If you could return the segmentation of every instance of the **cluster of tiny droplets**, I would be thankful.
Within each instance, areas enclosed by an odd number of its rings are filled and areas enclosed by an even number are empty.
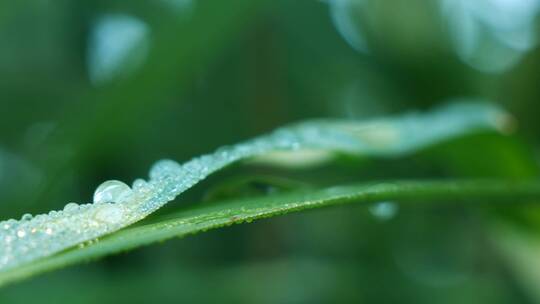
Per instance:
[[[219,149],[214,153],[195,158],[181,165],[173,160],[160,160],[151,168],[148,181],[141,179],[135,180],[131,188],[120,181],[107,181],[98,187],[94,196],[94,203],[84,204],[69,203],[61,210],[35,216],[26,213],[20,220],[12,219],[0,222],[0,271],[5,270],[98,238],[118,230],[144,218],[212,173],[236,161],[276,151],[294,151],[300,149],[321,149],[360,154],[397,155],[411,151],[437,138],[454,136],[466,132],[468,128],[479,128],[500,129],[500,119],[501,110],[485,105],[467,115],[453,107],[426,115],[411,114],[398,119],[391,119],[368,122],[318,121],[307,122],[276,130],[269,135],[256,138],[250,141]],[[416,132],[415,139],[406,138],[412,132]]]

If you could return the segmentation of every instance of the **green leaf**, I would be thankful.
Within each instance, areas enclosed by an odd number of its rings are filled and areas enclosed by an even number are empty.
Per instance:
[[[94,204],[67,204],[62,210],[34,216],[24,216],[20,221],[12,220],[1,222],[3,228],[0,232],[0,271],[19,266],[114,232],[141,220],[161,207],[211,174],[241,160],[254,159],[287,166],[308,165],[312,166],[329,160],[329,156],[340,153],[348,155],[383,157],[401,157],[448,139],[486,130],[506,132],[512,120],[507,113],[494,105],[483,103],[454,103],[433,110],[425,114],[411,113],[391,118],[385,118],[361,122],[348,120],[318,120],[302,122],[275,130],[269,134],[231,146],[222,147],[213,153],[197,157],[183,164],[170,160],[162,160],[155,163],[150,170],[148,182],[138,178],[133,184],[133,189],[119,181],[106,181],[96,189]],[[106,193],[111,189],[121,187],[122,192]]]
[[[540,183],[535,181],[523,182],[485,181],[430,181],[388,182],[339,186],[313,191],[302,191],[262,197],[241,199],[202,204],[196,204],[178,212],[159,218],[147,220],[84,246],[67,250],[55,255],[0,273],[0,286],[45,272],[143,246],[175,237],[180,237],[234,224],[249,222],[254,220],[276,216],[309,209],[349,203],[370,203],[391,200],[401,203],[409,202],[442,201],[493,202],[497,201],[512,203],[540,199]]]

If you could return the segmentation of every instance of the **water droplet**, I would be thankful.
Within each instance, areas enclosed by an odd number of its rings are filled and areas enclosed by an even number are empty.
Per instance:
[[[67,204],[66,204],[63,210],[68,212],[70,211],[74,211],[78,209],[79,207],[79,205],[77,203],[71,202]]]
[[[21,217],[22,222],[23,221],[28,221],[32,219],[34,217],[31,214],[27,213],[25,214]]]
[[[94,204],[103,203],[116,203],[124,201],[131,195],[132,191],[130,187],[124,183],[120,181],[114,180],[106,181],[99,186],[94,193],[93,200]]]
[[[49,235],[52,235],[53,231],[52,228],[48,227],[50,228],[46,228],[45,231],[45,233]]]
[[[13,219],[8,219],[10,220],[5,221],[3,227],[3,228],[7,230],[11,228],[12,227],[17,224],[17,221]]]
[[[388,220],[392,218],[397,214],[398,210],[398,206],[396,203],[392,202],[379,202],[369,207],[369,211],[370,211],[372,215],[381,220]]]
[[[22,238],[26,236],[26,232],[23,230],[18,230],[17,232],[17,236],[20,238]]]
[[[135,190],[139,190],[145,188],[147,186],[147,182],[143,179],[136,179],[133,183],[132,187],[134,191]]]

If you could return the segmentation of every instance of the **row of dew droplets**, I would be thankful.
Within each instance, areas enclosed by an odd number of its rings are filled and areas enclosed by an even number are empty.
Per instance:
[[[0,271],[40,257],[49,255],[69,247],[90,241],[140,220],[159,208],[212,173],[237,160],[263,153],[274,148],[289,148],[295,144],[288,140],[284,140],[285,136],[276,136],[270,140],[262,138],[230,147],[224,147],[212,154],[195,158],[181,165],[171,160],[159,160],[150,170],[150,178],[148,182],[142,179],[135,180],[132,188],[119,180],[109,180],[98,186],[94,193],[93,204],[83,204],[69,203],[60,211],[54,211],[34,217],[29,214],[24,214],[20,221],[12,219],[0,223],[0,240],[2,244],[0,251]]]
[[[175,161],[167,159],[156,162],[152,167],[149,174],[150,178],[149,182],[143,184],[147,187],[151,188],[152,197],[147,200],[140,200],[142,203],[138,206],[140,214],[147,215],[164,205],[214,172],[236,161],[247,158],[263,154],[273,150],[297,150],[301,145],[300,137],[297,130],[290,130],[283,128],[275,131],[270,136],[260,137],[247,142],[242,143],[232,146],[225,146],[220,148],[214,153],[197,157],[181,165]],[[137,180],[134,184],[134,190],[138,191]]]
[[[62,211],[51,211],[47,214],[41,214],[34,217],[30,214],[23,215],[20,221],[12,219],[0,222],[0,269],[5,269],[42,256],[46,256],[81,242],[93,239],[115,229],[125,221],[126,209],[123,204],[132,198],[132,191],[130,187],[119,181],[111,180],[103,183],[94,191],[94,204],[78,204],[73,202],[66,204]]]

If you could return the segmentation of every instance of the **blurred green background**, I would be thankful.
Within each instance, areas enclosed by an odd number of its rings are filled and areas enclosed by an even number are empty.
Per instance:
[[[513,136],[480,134],[446,143],[402,160],[345,159],[317,168],[290,170],[240,164],[211,177],[159,212],[164,213],[212,200],[244,195],[264,195],[301,186],[320,187],[365,180],[405,179],[486,178],[529,179],[537,177],[540,127],[538,103],[540,99],[539,0],[326,0],[264,1],[244,0],[66,1],[33,0],[0,2],[0,219],[18,218],[25,212],[38,213],[60,208],[69,201],[89,202],[96,186],[105,179],[131,180],[145,176],[150,164],[163,157],[181,161],[260,134],[289,122],[318,117],[362,119],[427,108],[454,99],[486,100],[498,103],[515,115],[518,128]],[[531,205],[468,206],[457,203],[399,206],[399,202],[387,202],[369,207],[353,205],[317,210],[227,228],[156,245],[44,275],[0,289],[0,303],[314,303],[540,303],[540,209]]]

